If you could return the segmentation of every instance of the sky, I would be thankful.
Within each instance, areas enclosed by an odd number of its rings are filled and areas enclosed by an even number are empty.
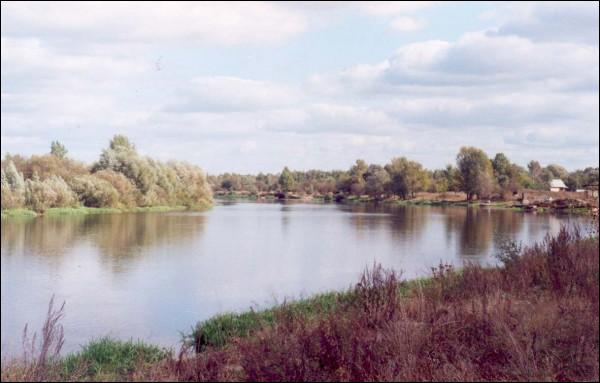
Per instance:
[[[358,158],[383,165],[394,157],[405,156],[433,169],[453,163],[460,146],[478,146],[491,156],[500,151],[522,166],[534,158],[544,164],[559,163],[571,170],[599,164],[599,2],[504,3],[500,2],[361,2],[128,3],[31,3],[1,2],[1,152],[26,155],[48,153],[51,140],[63,141],[73,158],[93,163],[114,134],[125,134],[133,140],[141,153],[165,160],[185,160],[203,167],[208,173],[237,172],[241,173],[278,172],[285,166],[295,169],[347,169]]]

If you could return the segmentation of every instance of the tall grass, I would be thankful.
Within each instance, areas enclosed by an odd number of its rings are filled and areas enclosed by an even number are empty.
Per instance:
[[[155,359],[129,364],[127,368],[114,370],[114,379],[129,380],[229,381],[493,381],[501,380],[536,381],[597,381],[599,377],[599,264],[597,232],[589,235],[580,230],[563,228],[558,234],[530,247],[507,246],[500,255],[503,265],[491,269],[469,264],[458,273],[453,267],[443,264],[433,269],[431,277],[426,282],[406,283],[395,273],[376,266],[364,273],[359,283],[349,292],[314,301],[314,305],[285,304],[263,313],[223,316],[200,325],[196,333],[207,335],[201,347],[184,347],[178,355],[156,355]],[[82,378],[76,374],[60,375],[46,366],[47,372],[33,378]],[[2,379],[25,380],[3,366]],[[88,369],[83,377],[87,379],[103,379]]]

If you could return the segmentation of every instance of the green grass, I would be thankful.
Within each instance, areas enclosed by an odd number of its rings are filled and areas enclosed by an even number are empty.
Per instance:
[[[2,219],[7,218],[32,218],[37,216],[38,214],[34,211],[26,209],[3,209],[1,212],[1,217]]]
[[[272,325],[276,319],[276,312],[283,307],[296,314],[305,316],[309,318],[316,318],[319,314],[332,312],[341,304],[351,302],[355,297],[353,289],[348,291],[322,293],[306,299],[302,299],[279,305],[269,309],[258,311],[251,311],[239,313],[228,313],[220,314],[209,319],[198,323],[191,333],[184,335],[184,341],[190,345],[194,345],[197,351],[201,351],[207,347],[223,347],[234,337],[246,337],[254,331],[266,326]],[[400,283],[398,287],[401,296],[405,296],[415,289],[430,283],[431,278],[420,278]]]
[[[2,210],[2,218],[25,217],[29,218],[41,215],[48,216],[62,216],[79,215],[102,214],[111,214],[135,212],[136,213],[155,213],[177,211],[184,211],[188,210],[195,211],[202,211],[208,209],[211,205],[207,202],[192,207],[182,206],[157,206],[145,207],[123,208],[98,208],[82,207],[52,208],[48,209],[42,213],[38,213],[34,211],[25,209],[8,209]]]
[[[122,341],[114,340],[106,337],[91,342],[84,346],[81,351],[70,355],[61,360],[60,365],[65,377],[74,376],[78,373],[82,373],[87,377],[97,380],[105,380],[109,381],[132,372],[137,367],[141,364],[148,364],[155,363],[165,358],[169,353],[168,351],[159,347],[139,341]]]
[[[346,291],[344,292],[332,292],[320,294],[309,298],[282,304],[269,309],[258,311],[251,311],[240,313],[228,313],[220,314],[197,324],[190,334],[184,335],[184,341],[195,346],[198,351],[199,351],[209,346],[214,347],[221,347],[227,344],[230,339],[236,337],[246,337],[254,330],[273,324],[276,318],[276,311],[283,307],[297,314],[313,317],[319,313],[330,312],[336,308],[340,302],[351,299],[353,295],[352,291]]]
[[[224,195],[217,195],[216,194],[215,199],[226,200],[257,200],[258,196],[255,194],[226,194]]]
[[[77,207],[72,207],[70,208],[51,208],[46,210],[42,215],[49,216],[77,215],[100,214],[118,213],[122,210],[114,208],[99,208]]]

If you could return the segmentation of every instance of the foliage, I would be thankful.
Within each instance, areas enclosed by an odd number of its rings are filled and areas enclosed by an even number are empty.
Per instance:
[[[58,176],[53,176],[43,181],[36,177],[26,180],[25,193],[25,205],[33,210],[37,212],[43,212],[50,208],[75,206],[77,199],[74,193],[64,180]]]
[[[122,207],[130,208],[135,206],[137,200],[138,192],[134,184],[126,177],[121,173],[116,172],[112,170],[102,170],[94,173],[94,176],[111,184],[113,188],[117,191],[119,198],[119,202]]]
[[[460,171],[462,183],[462,190],[467,193],[467,199],[470,200],[476,195],[481,198],[489,195],[493,190],[494,184],[492,165],[486,154],[480,149],[472,147],[462,147],[457,157],[457,164]]]
[[[63,159],[67,156],[68,152],[68,151],[65,146],[58,141],[53,141],[51,144],[51,150],[50,154],[61,159]]]
[[[386,194],[390,191],[391,181],[389,173],[382,167],[378,165],[370,165],[365,175],[365,192],[372,197],[379,197],[382,195]]]
[[[76,177],[72,180],[71,185],[72,189],[76,194],[79,200],[87,207],[101,208],[108,207],[118,207],[119,195],[116,189],[107,181],[92,175],[84,175]]]
[[[98,162],[93,166],[92,170],[95,174],[104,171],[110,171],[121,174],[129,180],[138,191],[136,203],[141,206],[174,205],[178,204],[189,206],[205,205],[211,202],[211,191],[206,181],[206,177],[199,167],[181,162],[175,162],[163,163],[138,154],[133,144],[124,136],[115,136],[107,149],[103,151]],[[110,176],[111,183],[117,182],[116,188],[125,186],[122,180],[118,181],[114,176]],[[127,204],[131,202],[122,201]],[[102,177],[107,178],[106,174]]]
[[[283,192],[288,192],[292,191],[295,183],[294,179],[290,171],[286,166],[281,173],[280,177],[279,178],[279,184]]]
[[[386,169],[391,178],[391,189],[394,194],[399,195],[402,199],[406,199],[409,196],[414,196],[415,193],[426,190],[429,182],[428,173],[423,169],[422,165],[414,161],[410,161],[403,157],[393,159],[390,164],[386,165]]]

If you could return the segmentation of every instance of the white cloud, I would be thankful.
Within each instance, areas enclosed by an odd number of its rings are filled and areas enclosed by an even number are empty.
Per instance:
[[[183,112],[196,112],[201,111],[224,112],[270,108],[276,108],[289,105],[298,101],[300,95],[298,91],[289,87],[282,86],[271,83],[233,77],[219,76],[194,78],[186,89],[180,89],[180,98],[175,104],[168,107],[168,111]]]
[[[435,4],[435,1],[361,1],[352,4],[360,9],[365,11],[370,14],[378,16],[384,16],[397,15],[403,13],[412,13],[429,7]]]
[[[314,27],[316,18],[326,34],[330,17],[342,25],[347,15],[366,14],[369,20],[410,31],[426,23],[418,12],[430,3],[291,4],[260,3],[215,5],[119,4],[56,4],[2,3],[2,150],[27,154],[45,152],[51,139],[63,140],[73,155],[91,162],[113,133],[129,134],[143,152],[165,158],[189,159],[212,171],[276,171],[286,164],[296,168],[346,168],[356,157],[381,163],[403,154],[434,168],[452,160],[460,145],[478,145],[491,154],[502,150],[521,164],[534,157],[544,162],[563,162],[570,167],[590,165],[598,161],[599,86],[598,19],[584,16],[587,5],[513,5],[505,7],[493,17],[500,24],[483,31],[467,33],[454,42],[439,34],[436,39],[404,44],[380,62],[362,62],[342,70],[325,73],[316,65],[309,78],[284,83],[268,73],[251,79],[239,74],[242,63],[224,62],[207,73],[195,70],[194,62],[176,62],[210,52],[206,45],[220,45],[222,49],[243,49],[245,55],[261,51],[260,45],[280,44],[268,58],[279,59],[287,53],[284,43]],[[155,69],[156,52],[175,50],[174,58],[161,72]],[[303,66],[303,61],[286,65]],[[298,69],[282,66],[281,71]],[[563,11],[570,20],[559,17]],[[187,49],[196,49],[189,57]]]
[[[426,25],[424,21],[417,19],[409,17],[398,17],[391,22],[390,27],[394,30],[402,32],[410,32],[417,31],[423,29]]]
[[[59,2],[48,3],[2,2],[2,35],[13,34],[19,35],[40,34],[54,36],[58,38],[78,39],[84,36],[88,40],[139,41],[148,43],[171,42],[183,39],[204,43],[227,44],[256,43],[277,43],[298,35],[307,28],[308,21],[302,13],[297,13],[275,3],[258,2],[224,3],[127,2],[110,5],[103,3],[70,2],[67,4]]]
[[[564,41],[597,45],[599,41],[599,32],[598,28],[599,16],[599,3],[595,1],[571,1],[567,2],[547,2],[505,3],[494,15],[502,24],[496,33],[504,35],[519,35],[535,41]]]

